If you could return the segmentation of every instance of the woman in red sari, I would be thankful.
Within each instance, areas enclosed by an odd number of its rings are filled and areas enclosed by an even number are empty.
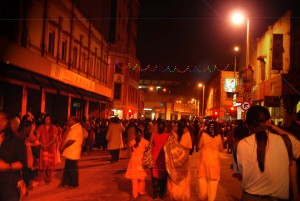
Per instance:
[[[152,170],[153,198],[157,200],[158,196],[163,197],[166,191],[166,185],[168,174],[166,169],[164,148],[163,150],[163,148],[169,136],[169,135],[166,131],[166,126],[165,122],[161,121],[157,121],[157,132],[154,133],[152,137],[152,154],[155,167]]]
[[[51,181],[51,176],[54,169],[54,159],[56,152],[56,144],[55,144],[58,132],[58,130],[56,126],[52,124],[52,119],[50,115],[45,115],[44,122],[38,129],[37,131],[37,135],[40,141],[41,148],[40,150],[39,167],[39,171],[38,178],[39,182],[43,181],[46,183],[50,183]]]

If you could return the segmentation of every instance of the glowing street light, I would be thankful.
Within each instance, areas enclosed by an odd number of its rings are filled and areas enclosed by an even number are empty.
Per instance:
[[[202,100],[201,107],[202,105],[201,110],[201,116],[204,116],[204,99],[205,89],[205,85],[201,83],[200,84],[199,82],[198,87],[203,89],[202,92],[203,92],[202,95]]]
[[[234,66],[234,80],[236,77],[236,68],[237,62],[236,61],[237,53],[239,52],[239,48],[240,47],[236,46],[234,48],[235,53]]]
[[[234,24],[239,25],[243,23],[245,19],[244,15],[240,12],[236,12],[232,14],[231,19]]]
[[[237,11],[239,12],[234,12],[231,17],[231,19],[234,24],[238,25],[242,24],[245,20],[245,15],[241,12]],[[249,28],[250,26],[249,19],[247,19],[247,26],[246,43],[246,66],[250,65],[249,64],[249,44],[250,46],[249,41]]]

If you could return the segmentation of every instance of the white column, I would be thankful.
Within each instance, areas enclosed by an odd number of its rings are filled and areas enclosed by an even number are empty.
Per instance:
[[[172,103],[167,103],[166,106],[166,120],[171,120],[172,105]]]

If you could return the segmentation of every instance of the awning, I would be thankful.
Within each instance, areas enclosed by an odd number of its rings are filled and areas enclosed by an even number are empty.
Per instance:
[[[49,78],[49,81],[54,88],[58,91],[58,94],[65,95],[63,94],[68,95],[72,95],[78,98],[80,98],[80,94],[79,94],[75,91],[74,87],[71,86],[55,80]]]
[[[49,79],[46,77],[33,73],[31,73],[32,75],[32,79],[42,88],[46,89],[47,91],[51,90],[52,93],[57,93],[57,89],[51,84]]]
[[[49,82],[57,89],[60,94],[65,92],[66,93],[72,94],[74,96],[78,98],[80,98],[80,97],[84,99],[89,100],[96,102],[102,101],[105,102],[111,102],[111,100],[107,97],[89,91],[76,87],[60,82],[49,78]]]
[[[16,67],[12,65],[1,62],[0,65],[0,80],[10,83],[23,86],[24,85],[31,88],[39,89],[40,87],[33,79],[31,74],[29,71]]]
[[[109,98],[102,95],[98,94],[82,89],[75,87],[74,86],[74,90],[79,94],[85,99],[89,99],[95,102],[100,102],[102,101],[107,102],[111,102],[111,100]]]
[[[16,84],[23,86],[24,85],[31,88],[34,88],[38,90],[42,88],[49,90],[46,92],[56,93],[67,96],[69,95],[78,98],[82,98],[87,100],[91,100],[95,102],[112,102],[108,97],[98,94],[73,86],[64,83],[36,73],[16,67],[12,65],[1,62],[0,65],[0,81]]]

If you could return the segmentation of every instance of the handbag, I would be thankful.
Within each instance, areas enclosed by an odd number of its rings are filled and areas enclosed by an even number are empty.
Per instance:
[[[152,146],[150,142],[149,145],[147,145],[143,154],[142,162],[142,166],[145,168],[149,168],[150,169],[154,167],[154,164],[152,154]]]
[[[28,191],[25,183],[23,179],[20,179],[17,183],[17,188],[19,195],[20,198],[22,198],[28,194]]]

